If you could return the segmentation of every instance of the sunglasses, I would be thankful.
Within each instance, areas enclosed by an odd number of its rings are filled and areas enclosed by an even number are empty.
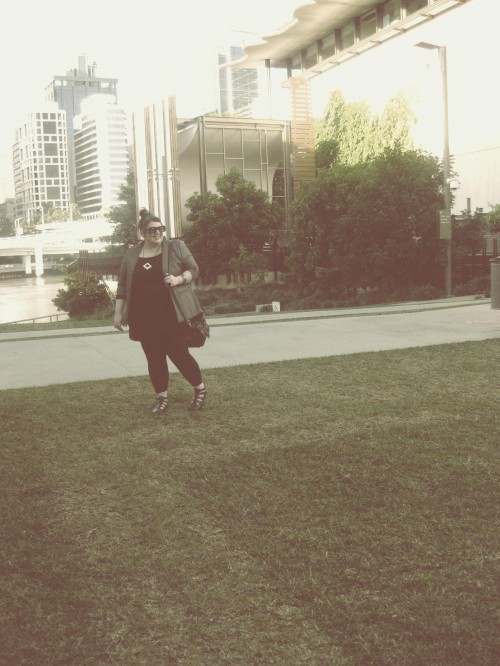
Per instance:
[[[165,226],[154,226],[156,227],[151,227],[146,230],[150,235],[154,235],[157,233],[158,233],[162,234],[165,230]]]

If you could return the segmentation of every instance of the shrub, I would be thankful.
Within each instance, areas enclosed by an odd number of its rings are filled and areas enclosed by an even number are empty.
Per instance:
[[[387,303],[393,300],[390,295],[386,290],[382,289],[374,289],[358,295],[358,301],[360,305],[372,305],[376,304]]]
[[[249,306],[248,304],[225,301],[223,301],[211,306],[212,314],[221,314],[238,313],[252,311],[254,310],[254,307]]]
[[[476,277],[467,282],[467,283],[455,286],[452,293],[457,296],[470,295],[484,295],[488,297],[491,295],[491,283],[490,278],[484,277]]]
[[[196,295],[202,307],[205,308],[225,298],[228,292],[232,292],[234,290],[230,290],[218,288],[212,288],[208,289],[196,289]]]
[[[86,317],[104,309],[110,304],[109,298],[105,286],[95,279],[88,282],[82,282],[76,270],[72,269],[66,271],[66,276],[64,282],[67,288],[58,290],[57,294],[53,301],[58,310],[68,313],[70,318],[76,318]]]
[[[408,300],[418,301],[425,300],[430,300],[437,299],[443,297],[443,294],[441,290],[434,286],[429,284],[412,287],[408,291]]]

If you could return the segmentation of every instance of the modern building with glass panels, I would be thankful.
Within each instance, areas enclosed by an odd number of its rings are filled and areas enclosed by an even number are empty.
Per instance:
[[[179,125],[179,160],[181,180],[181,198],[183,202],[195,191],[203,193],[216,190],[216,180],[219,175],[226,174],[235,168],[247,180],[268,194],[269,199],[275,201],[284,207],[287,203],[287,194],[286,179],[288,175],[287,135],[288,127],[287,122],[247,119],[200,117],[194,121],[188,121]]]
[[[218,55],[219,106],[218,112],[229,113],[242,117],[248,117],[252,115],[251,111],[253,102],[262,94],[264,73],[256,68],[243,68],[235,69],[227,68],[226,65],[243,57],[245,52],[238,46],[231,46],[220,51]]]
[[[76,200],[74,189],[76,182],[76,177],[73,153],[74,117],[80,115],[82,102],[90,96],[103,94],[110,95],[117,101],[117,79],[96,77],[96,63],[88,65],[86,55],[81,55],[78,60],[78,68],[69,70],[66,75],[57,75],[45,89],[46,101],[55,102],[60,109],[66,111],[69,159],[71,167],[70,178],[72,189],[71,195],[73,200]]]
[[[291,200],[289,123],[285,121],[203,116],[177,121],[164,103],[146,108],[144,118],[134,115],[134,148],[138,205],[153,211],[166,221],[169,236],[180,236],[188,226],[186,200],[195,193],[216,192],[216,178],[235,169],[247,180],[266,193],[271,200],[286,208]]]
[[[28,222],[34,219],[36,211],[47,205],[67,210],[70,205],[70,192],[66,125],[66,112],[58,109],[56,104],[47,104],[42,108],[29,114],[23,125],[16,130],[13,151],[16,217],[23,218]]]
[[[74,119],[74,151],[76,182],[76,201],[84,217],[95,217],[111,206],[120,205],[119,195],[120,187],[126,180],[129,163],[127,133],[127,121],[126,112],[116,104],[114,96],[96,95],[83,100],[81,104],[81,114]]]

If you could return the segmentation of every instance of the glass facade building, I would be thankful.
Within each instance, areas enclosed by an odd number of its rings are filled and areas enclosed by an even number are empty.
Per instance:
[[[96,77],[96,64],[88,65],[86,56],[80,56],[77,68],[68,71],[66,75],[57,75],[46,88],[45,93],[47,102],[55,102],[60,110],[64,110],[66,114],[71,190],[72,201],[77,201],[74,190],[76,182],[76,172],[74,162],[74,117],[81,113],[82,102],[89,97],[98,94],[112,95],[116,104],[117,100],[117,79]]]
[[[218,74],[219,86],[219,113],[231,113],[240,116],[248,116],[251,111],[251,105],[260,95],[262,73],[257,68],[244,68],[238,69],[223,67],[229,63],[238,60],[244,56],[243,48],[237,46],[231,46],[218,54],[218,62],[219,70]]]
[[[74,118],[74,138],[76,182],[76,201],[82,213],[87,217],[96,216],[106,209],[120,204],[119,192],[126,179],[129,161],[128,158],[127,123],[125,111],[116,105],[114,96],[96,95],[82,101],[82,113]]]
[[[165,104],[148,107],[144,118],[134,115],[134,150],[136,170],[138,206],[154,211],[167,222],[170,236],[181,235],[188,224],[186,202],[194,193],[216,192],[216,178],[235,169],[246,179],[265,192],[271,200],[286,208],[291,201],[290,136],[290,124],[286,121],[264,120],[205,116],[179,121],[167,115]]]

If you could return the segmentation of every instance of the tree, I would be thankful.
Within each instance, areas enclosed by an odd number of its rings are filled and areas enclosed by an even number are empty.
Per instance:
[[[46,202],[42,204],[43,210],[43,218],[42,216],[42,212],[39,207],[34,213],[33,218],[33,225],[41,225],[43,220],[44,223],[60,222],[64,222],[70,219],[75,220],[79,220],[83,218],[81,211],[77,204],[71,204],[70,210],[52,206],[50,203]]]
[[[52,300],[59,311],[68,312],[69,318],[76,318],[88,316],[110,307],[110,301],[105,286],[97,278],[89,280],[85,282],[81,280],[77,270],[73,268],[67,268],[66,272],[64,289],[58,289],[56,297]]]
[[[490,204],[489,205],[491,209],[485,216],[485,220],[487,229],[490,233],[494,234],[500,232],[500,204]]]
[[[122,203],[117,206],[111,207],[106,217],[111,222],[115,225],[113,232],[109,238],[111,244],[107,249],[111,252],[115,252],[124,253],[129,246],[138,243],[137,226],[137,213],[136,202],[135,179],[134,171],[131,169],[127,172],[126,182],[119,187],[119,198]]]
[[[347,102],[339,90],[332,92],[323,117],[317,121],[315,129],[316,155],[318,168],[330,168],[335,164],[354,165],[384,153],[385,150],[397,148],[402,151],[412,149],[411,125],[416,119],[406,95],[400,91],[391,98],[380,115],[373,115],[367,102]]]
[[[485,245],[485,234],[488,232],[489,224],[484,215],[477,211],[472,215],[467,211],[462,211],[461,215],[457,217],[453,216],[452,221],[452,241],[451,245],[453,273],[455,282],[465,281],[467,274],[467,265],[469,258],[482,252]]]
[[[219,176],[216,181],[217,193],[209,192],[203,195],[196,193],[185,202],[190,212],[187,219],[193,223],[184,235],[185,239],[200,265],[201,276],[205,281],[214,282],[218,274],[227,274],[231,268],[230,261],[243,262],[254,253],[262,253],[264,243],[272,241],[277,229],[282,225],[283,211],[278,205],[269,201],[266,193],[256,188],[254,184],[245,180],[237,170],[233,169],[228,174]]]
[[[3,210],[0,213],[0,237],[4,237],[11,236],[15,234],[15,227],[14,220],[10,217]]]
[[[376,287],[388,289],[435,282],[441,272],[442,252],[437,236],[437,218],[442,202],[440,167],[437,158],[415,151],[405,152],[393,150],[368,162],[351,166],[337,165],[325,172],[301,190],[292,207],[294,221],[290,241],[289,271],[291,279],[306,292],[316,289],[332,294],[347,288],[360,287]]]

